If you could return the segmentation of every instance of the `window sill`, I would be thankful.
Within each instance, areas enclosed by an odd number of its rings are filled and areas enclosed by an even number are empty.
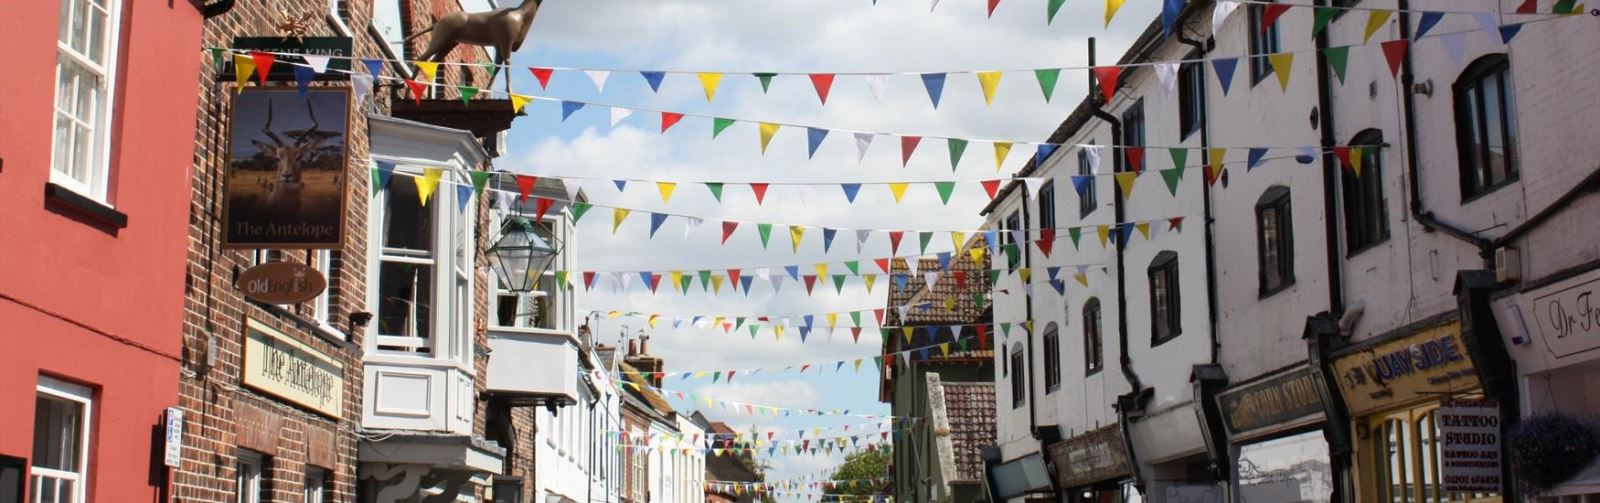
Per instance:
[[[1273,296],[1290,288],[1295,285],[1295,280],[1292,278],[1288,278],[1281,284],[1275,287],[1268,289],[1261,289],[1259,293],[1258,299],[1265,299]]]
[[[1099,374],[1103,370],[1103,366],[1089,370],[1085,373],[1085,377],[1091,377]]]
[[[73,212],[103,226],[110,227],[112,230],[126,228],[128,216],[111,207],[58,184],[46,182],[44,190],[44,194],[47,204],[55,205]]]
[[[1181,336],[1183,334],[1180,332],[1161,338],[1153,338],[1151,344],[1151,348],[1156,348]]]
[[[1512,175],[1505,180],[1496,184],[1485,186],[1477,189],[1477,191],[1469,194],[1464,191],[1461,201],[1461,205],[1465,205],[1490,196],[1502,189],[1516,184],[1520,179],[1520,175]]]
[[[1387,234],[1369,243],[1365,244],[1360,247],[1351,249],[1346,252],[1345,258],[1348,259],[1353,258],[1367,251],[1378,248],[1381,245],[1388,241],[1389,237]]]

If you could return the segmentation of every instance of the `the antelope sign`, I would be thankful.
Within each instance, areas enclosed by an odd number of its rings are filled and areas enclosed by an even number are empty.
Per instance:
[[[348,88],[311,88],[303,99],[294,88],[246,88],[235,98],[229,137],[224,216],[224,248],[335,248],[342,244],[347,187],[347,138],[350,102]]]

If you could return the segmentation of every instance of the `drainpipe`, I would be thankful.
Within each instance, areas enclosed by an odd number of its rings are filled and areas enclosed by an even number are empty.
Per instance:
[[[1493,269],[1493,242],[1453,224],[1439,220],[1423,205],[1420,181],[1416,134],[1415,101],[1413,90],[1414,77],[1411,53],[1408,51],[1402,61],[1402,88],[1400,93],[1404,109],[1404,142],[1406,146],[1406,161],[1408,174],[1411,179],[1408,185],[1410,194],[1409,209],[1412,216],[1427,232],[1438,231],[1467,243],[1477,248],[1486,268]],[[1398,0],[1400,39],[1410,40],[1411,34],[1409,0]]]
[[[1344,257],[1340,254],[1338,224],[1340,219],[1336,217],[1338,211],[1337,202],[1333,195],[1339,191],[1339,167],[1332,153],[1321,153],[1325,233],[1328,274],[1329,313],[1341,313],[1344,309],[1341,264]],[[1320,141],[1323,146],[1338,145],[1335,129],[1335,119],[1331,101],[1329,69],[1323,49],[1328,48],[1328,37],[1326,31],[1315,36],[1319,119]],[[1326,0],[1316,0],[1315,5],[1321,6],[1326,4]]]
[[[1206,270],[1208,297],[1208,315],[1210,347],[1209,364],[1216,365],[1220,363],[1219,314],[1219,304],[1217,286],[1217,270],[1213,243],[1214,237],[1214,221],[1212,217],[1211,184],[1203,184],[1202,191],[1203,217],[1204,231],[1203,235],[1206,263]],[[1203,42],[1191,39],[1178,28],[1178,42],[1195,48],[1203,55],[1208,54],[1215,45],[1215,37],[1209,37]],[[1209,147],[1209,113],[1199,130],[1202,153]]]
[[[1126,292],[1125,244],[1120,242],[1116,248],[1117,259],[1119,359],[1120,370],[1135,394],[1143,389],[1141,380],[1133,369],[1128,349],[1128,314]],[[1097,103],[1093,111],[1094,116],[1110,124],[1113,145],[1118,144],[1122,136],[1122,124],[1119,118],[1106,112],[1101,108],[1105,103]],[[1121,192],[1113,187],[1113,198],[1114,220],[1119,223],[1124,219],[1125,208]],[[1096,65],[1096,39],[1091,36],[1088,40],[1088,64],[1092,67]],[[1123,157],[1121,149],[1113,149],[1112,166],[1113,173],[1121,171]],[[1087,83],[1091,96],[1099,96],[1092,91],[1097,87],[1092,71],[1090,72]]]
[[[1033,331],[1028,329],[1025,360],[1026,398],[1029,414],[1029,428],[1030,436],[1036,440],[1040,438],[1036,414],[1036,402],[1039,396],[1035,389],[1034,382],[1034,369],[1033,365],[1035,352]],[[1031,213],[1029,207],[1030,195],[1025,185],[1020,188],[1021,196],[1020,208],[1022,220],[1022,229],[1029,229],[1031,225]],[[1014,244],[1018,245],[1023,267],[1031,269],[1031,254],[1028,247],[1027,238],[1028,232],[1023,230],[1024,242]],[[1025,304],[1025,320],[1033,320],[1032,296],[1029,295]],[[1044,452],[1042,443],[1039,451]],[[1009,355],[1006,351],[1001,355]]]

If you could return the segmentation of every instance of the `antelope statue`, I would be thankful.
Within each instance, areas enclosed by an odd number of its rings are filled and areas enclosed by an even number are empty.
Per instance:
[[[263,202],[263,208],[287,219],[298,218],[301,210],[305,185],[301,177],[302,166],[326,139],[338,134],[320,131],[313,107],[307,101],[307,108],[312,125],[309,129],[298,131],[284,131],[294,140],[286,142],[282,136],[272,130],[274,106],[269,98],[266,124],[260,130],[272,143],[252,140],[262,155],[273,160],[275,167],[275,174]]]
[[[519,49],[527,36],[542,0],[524,0],[516,7],[508,7],[485,12],[453,12],[438,19],[434,25],[407,38],[407,42],[429,32],[434,32],[427,48],[419,57],[418,61],[436,61],[441,59],[461,43],[486,47],[494,47],[496,51],[494,65],[504,75],[508,91],[510,87],[510,72],[501,71],[509,60],[511,53]]]

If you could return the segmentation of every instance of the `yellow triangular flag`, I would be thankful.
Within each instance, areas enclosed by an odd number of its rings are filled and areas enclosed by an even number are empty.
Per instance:
[[[761,122],[758,127],[760,136],[760,144],[761,152],[764,153],[772,138],[778,130],[781,125],[774,123]]]
[[[1022,283],[1026,283],[1030,282],[1031,276],[1031,267],[1023,267],[1018,269]]]
[[[794,252],[798,252],[798,248],[802,240],[805,229],[805,227],[799,226],[791,226],[790,229],[791,238]]]
[[[1150,239],[1149,229],[1150,231],[1150,225],[1147,221],[1135,224],[1135,227],[1145,239]]]
[[[620,317],[621,316],[621,312],[619,311],[613,310],[608,312],[608,318],[611,319],[615,319]]]
[[[704,89],[706,97],[709,103],[713,100],[722,77],[721,73],[714,73],[702,72],[697,75]]]
[[[986,101],[986,105],[992,105],[993,99],[998,85],[1003,74],[998,71],[981,71],[976,73],[979,82]]]
[[[656,184],[664,203],[668,202],[675,189],[676,183],[672,182],[658,182]]]
[[[784,331],[784,325],[773,325],[772,327],[775,333],[775,339],[780,341]]]
[[[940,343],[939,348],[943,357],[949,357],[950,347],[949,343]]]
[[[983,258],[985,254],[985,249],[979,246],[975,246],[967,251],[974,262],[973,263],[981,266]]]
[[[1362,162],[1364,157],[1365,149],[1370,147],[1355,147],[1350,149],[1349,160],[1352,172],[1358,179],[1362,173]]]
[[[1073,278],[1085,287],[1089,286],[1087,282],[1087,275],[1082,273],[1073,273]]]
[[[952,231],[950,233],[954,251],[959,252],[965,242],[965,233],[960,231]]]
[[[242,54],[235,54],[234,57],[236,85],[236,92],[241,92],[256,68],[254,60],[251,56]]]
[[[669,277],[671,281],[673,290],[678,290],[682,283],[683,273],[680,271],[669,271]]]
[[[420,71],[427,79],[427,81],[431,82],[435,80],[436,71],[439,65],[439,62],[425,61],[416,61],[415,63]]]
[[[615,234],[622,223],[632,210],[621,208],[614,208],[613,211],[614,215],[613,232]]]
[[[875,283],[876,278],[876,274],[867,274],[862,276],[865,285],[868,293],[871,294]]]
[[[1138,176],[1139,172],[1130,172],[1119,172],[1114,175],[1116,182],[1122,193],[1124,199],[1131,199],[1131,193]]]
[[[837,319],[837,313],[826,313],[825,316],[826,321],[830,330],[836,327]]]
[[[1387,21],[1392,13],[1390,10],[1371,10],[1365,27],[1364,34],[1363,43],[1366,43]]]
[[[1109,24],[1117,11],[1123,4],[1125,0],[1106,0],[1105,19],[1105,26],[1109,28]]]
[[[1002,167],[1003,163],[1007,157],[1013,145],[1013,142],[993,142],[995,157],[996,170],[999,171]]]
[[[724,281],[724,277],[720,275],[714,275],[710,277],[714,294],[720,294],[720,289]],[[713,325],[718,325],[721,323],[713,323]]]
[[[1107,245],[1107,241],[1109,233],[1109,227],[1105,225],[1099,225],[1096,229],[1097,236],[1103,249]]]
[[[819,263],[815,265],[816,274],[819,278],[827,276],[828,266],[824,263]]]
[[[956,303],[957,299],[953,297],[946,297],[943,302],[943,305],[946,310],[953,310]]]
[[[902,328],[902,329],[906,343],[908,344],[912,341],[913,333],[915,328],[911,326],[906,326]],[[901,323],[905,323],[905,320],[900,320]]]
[[[1226,148],[1212,148],[1208,150],[1208,169],[1210,172],[1211,183],[1216,183],[1224,167],[1224,163]]]
[[[1033,320],[1025,320],[1023,323],[1025,330],[1031,334],[1034,330],[1034,324]]]
[[[857,358],[854,361],[855,372],[859,373],[863,360],[862,358]]]
[[[532,97],[530,96],[511,93],[510,98],[515,113],[520,113],[524,107],[532,101]]]
[[[441,179],[443,172],[443,168],[424,168],[424,176],[420,177],[413,177],[416,184],[419,197],[422,205],[426,206],[431,196],[435,191]]]
[[[1284,52],[1269,55],[1268,60],[1276,76],[1280,83],[1280,88],[1286,92],[1290,79],[1294,56],[1293,53]]]
[[[907,182],[898,182],[896,183],[889,183],[888,185],[896,203],[900,202],[909,185]]]

